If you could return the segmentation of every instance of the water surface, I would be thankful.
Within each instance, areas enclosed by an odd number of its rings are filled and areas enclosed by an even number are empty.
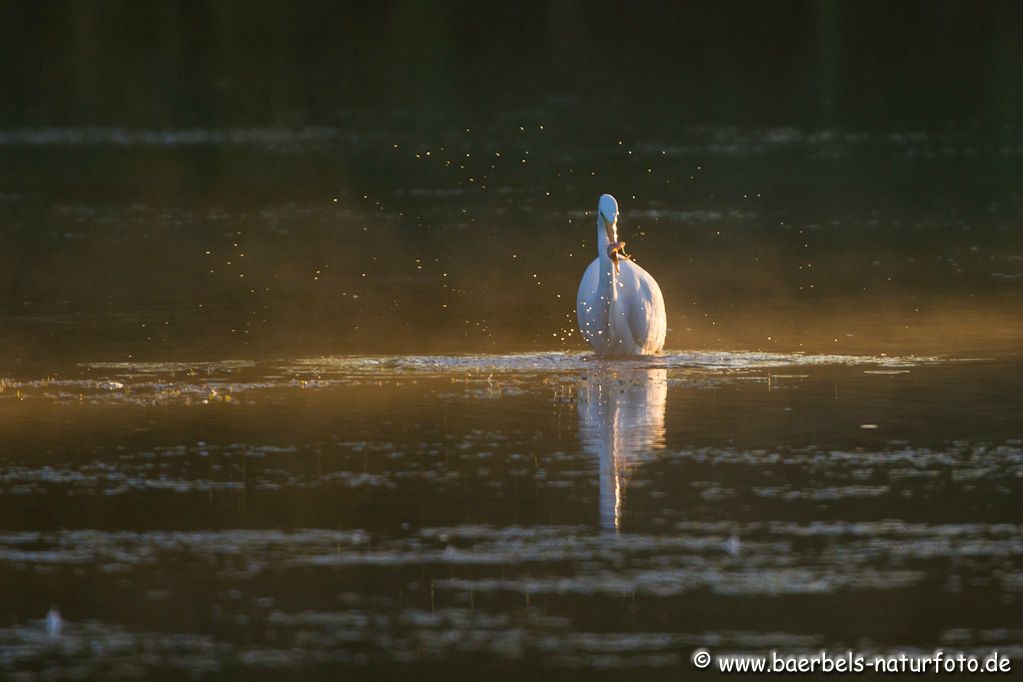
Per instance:
[[[4,469],[0,484],[0,577],[7,620],[0,632],[2,670],[65,676],[195,675],[332,677],[355,666],[361,676],[451,674],[468,666],[510,679],[529,673],[582,675],[628,670],[674,677],[688,670],[692,647],[742,652],[852,647],[869,652],[945,648],[1023,655],[1020,591],[1023,584],[1023,527],[1018,502],[1023,474],[1018,357],[876,356],[690,351],[633,361],[599,361],[584,353],[430,356],[337,356],[271,361],[85,363],[53,375],[4,379],[0,393]],[[60,637],[47,637],[42,617],[53,603],[65,622]]]
[[[26,679],[168,677],[267,679],[523,677],[688,677],[693,647],[736,652],[964,650],[1023,658],[1021,510],[1023,349],[1023,139],[1011,125],[723,125],[643,113],[650,100],[590,102],[555,93],[480,112],[424,109],[350,110],[289,122],[198,116],[164,121],[128,116],[10,117],[1,112],[0,175],[0,674]],[[596,197],[605,191],[618,196],[628,250],[659,282],[667,301],[669,353],[644,360],[598,361],[575,333],[575,288],[594,251]],[[53,607],[64,627],[51,637],[43,618]]]

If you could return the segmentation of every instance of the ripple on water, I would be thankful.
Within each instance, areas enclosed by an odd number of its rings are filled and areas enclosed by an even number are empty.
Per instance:
[[[380,382],[391,383],[409,379],[446,379],[473,383],[475,397],[490,398],[524,394],[537,391],[536,376],[566,380],[598,370],[663,369],[671,373],[684,373],[681,379],[694,385],[722,380],[765,379],[754,374],[760,370],[789,367],[865,366],[903,372],[912,366],[942,362],[935,356],[908,356],[902,357],[820,354],[746,352],[671,352],[648,358],[602,360],[587,352],[548,352],[495,355],[411,356],[341,356],[265,362],[239,361],[199,362],[122,362],[81,364],[79,373],[34,379],[0,379],[0,402],[41,400],[61,404],[78,403],[96,405],[229,404],[243,400],[252,401],[263,395]],[[803,375],[785,375],[777,379],[802,379]],[[679,381],[681,376],[668,376],[670,384]]]
[[[568,614],[537,607],[549,598],[590,603],[596,598],[619,600],[667,599],[709,593],[721,598],[800,597],[897,591],[921,583],[937,561],[1023,556],[1020,528],[1011,524],[913,524],[896,521],[862,522],[774,522],[680,521],[675,535],[607,534],[582,525],[495,526],[484,524],[424,527],[400,537],[361,530],[94,531],[0,534],[0,565],[15,571],[42,563],[81,575],[99,569],[99,583],[143,579],[156,565],[171,573],[179,568],[219,577],[220,591],[209,598],[216,635],[172,634],[94,620],[66,620],[62,635],[48,637],[42,620],[0,628],[0,671],[43,665],[55,671],[115,669],[140,674],[160,668],[202,674],[236,664],[250,670],[300,669],[313,663],[399,662],[483,653],[509,661],[541,656],[547,665],[593,670],[678,665],[682,651],[697,645],[735,651],[774,649],[797,651],[826,644],[823,634],[774,630],[636,631],[591,629]],[[264,592],[267,583],[259,578],[295,568],[309,581],[324,573],[353,586],[353,591],[315,606],[288,608]],[[1020,631],[946,631],[945,642],[961,647],[992,643],[1008,650],[1019,649]],[[368,570],[379,579],[405,581],[402,599],[356,589]],[[1009,571],[999,578],[1008,590],[1019,590],[1019,572]],[[727,552],[728,536],[743,537],[740,553]],[[120,567],[116,576],[100,570],[114,562]],[[508,609],[509,598],[525,607]],[[813,537],[827,542],[806,544]]]
[[[687,420],[617,474],[626,509],[619,533],[599,526],[598,457],[579,444],[578,390],[604,369],[650,369],[695,390],[670,396],[727,413],[732,398],[755,393],[776,414],[802,392],[805,406],[819,397],[820,376],[905,388],[905,378],[863,372],[909,371],[911,380],[949,374],[942,359],[751,353],[674,353],[656,358],[609,362],[579,352],[492,356],[341,357],[250,363],[137,363],[82,366],[80,375],[4,383],[0,401],[44,400],[163,406],[230,395],[238,405],[278,396],[295,404],[280,430],[242,419],[226,408],[216,420],[201,416],[204,441],[181,442],[197,420],[188,409],[146,409],[143,430],[116,445],[87,438],[62,451],[12,447],[0,476],[0,501],[11,509],[45,510],[52,523],[39,531],[0,532],[0,572],[31,595],[43,584],[74,584],[97,594],[133,594],[141,608],[103,602],[79,617],[67,606],[63,635],[47,638],[42,621],[13,616],[0,631],[0,675],[29,669],[58,676],[140,676],[163,669],[197,677],[211,671],[304,671],[308,665],[453,661],[464,655],[589,671],[684,665],[687,648],[796,651],[829,645],[847,636],[833,618],[802,629],[780,616],[806,608],[818,614],[860,603],[928,603],[947,645],[1018,650],[1023,632],[997,632],[963,616],[958,604],[977,596],[1008,612],[1022,589],[1023,530],[1009,504],[1023,477],[1023,444],[1018,440],[920,440],[913,431],[871,414],[848,414],[851,439],[820,445],[801,432],[794,444],[755,438],[749,448],[737,436],[746,426],[728,420],[726,436],[696,439]],[[417,389],[411,414],[387,392],[386,413],[337,410],[330,387],[420,380],[428,399]],[[476,396],[500,395],[508,384],[539,397],[522,416],[496,423],[474,411]],[[74,529],[124,509],[156,508],[131,531],[119,519],[106,529]],[[181,604],[201,604],[202,629],[173,619]],[[704,628],[697,615],[718,607],[744,614]],[[311,430],[301,419],[324,403],[327,408]],[[173,511],[185,530],[159,530]],[[276,420],[277,403],[251,413]],[[872,399],[868,391],[852,400],[857,411]],[[869,420],[882,428],[865,434],[857,426]],[[627,377],[617,384],[625,393],[635,386]],[[744,621],[768,610],[772,620]],[[826,380],[825,400],[839,400]],[[164,626],[196,634],[171,635]],[[457,405],[440,396],[460,393]],[[552,420],[537,428],[538,413]]]

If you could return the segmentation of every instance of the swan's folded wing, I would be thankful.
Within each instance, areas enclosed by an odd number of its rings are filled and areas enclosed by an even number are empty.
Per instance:
[[[635,343],[646,352],[659,352],[663,346],[666,330],[663,299],[660,289],[655,280],[645,271],[637,267],[635,273],[636,298],[635,305],[630,307],[628,322]]]

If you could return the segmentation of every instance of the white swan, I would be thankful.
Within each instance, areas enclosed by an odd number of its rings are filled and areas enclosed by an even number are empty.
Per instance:
[[[598,258],[589,265],[582,278],[577,297],[577,315],[581,333],[599,355],[647,355],[659,353],[663,348],[666,330],[666,317],[662,293],[654,278],[631,260],[624,252],[624,242],[617,239],[618,202],[608,193],[600,197],[597,216],[597,244]]]

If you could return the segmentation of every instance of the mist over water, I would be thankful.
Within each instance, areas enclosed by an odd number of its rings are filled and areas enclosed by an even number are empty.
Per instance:
[[[973,132],[948,133],[684,127],[665,135],[617,133],[583,138],[573,133],[574,120],[592,116],[583,106],[565,104],[521,112],[503,112],[480,126],[456,114],[437,119],[428,131],[408,131],[403,117],[355,119],[344,129],[10,129],[0,132],[0,150],[18,162],[5,166],[2,268],[4,324],[0,344],[10,356],[29,363],[39,360],[219,359],[339,353],[456,352],[580,349],[573,307],[579,276],[595,255],[593,204],[600,192],[615,191],[622,206],[621,231],[633,255],[662,284],[669,314],[667,347],[852,352],[948,352],[1018,347],[1021,272],[1019,171],[1023,139],[994,143]]]
[[[894,353],[1019,348],[1023,85],[1023,56],[1010,26],[1019,25],[1019,7],[1001,3],[907,3],[898,8],[872,8],[851,3],[791,3],[782,11],[751,2],[652,8],[568,2],[485,9],[459,2],[437,7],[348,3],[315,11],[283,2],[240,6],[93,7],[11,5],[4,29],[0,114],[0,350],[20,361],[263,358],[345,353],[500,352],[579,349],[573,301],[580,274],[595,255],[593,212],[598,195],[611,191],[622,203],[621,237],[665,292],[669,317],[667,347]]]
[[[688,678],[690,651],[757,653],[855,649],[867,655],[960,650],[1023,659],[1022,431],[1023,153],[1018,6],[996,3],[733,3],[662,7],[565,2],[508,6],[343,3],[313,12],[292,4],[8,5],[0,26],[0,543],[0,674],[29,678],[304,679],[493,676]],[[617,196],[628,252],[660,282],[668,313],[665,354],[634,360],[597,360],[576,331],[575,296],[582,272],[595,256],[595,201],[605,191]]]

